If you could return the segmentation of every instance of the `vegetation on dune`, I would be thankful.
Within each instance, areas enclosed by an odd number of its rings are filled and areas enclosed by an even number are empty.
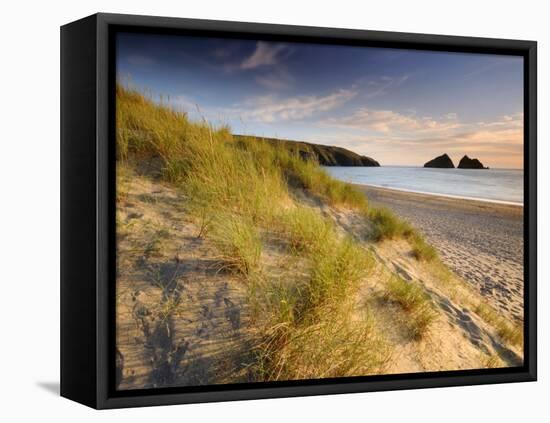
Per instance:
[[[253,225],[237,216],[232,215],[223,215],[216,219],[211,232],[211,237],[217,246],[221,253],[221,259],[224,267],[242,274],[246,276],[256,272],[260,265],[260,259],[262,248],[261,239],[258,229]]]
[[[425,241],[422,235],[417,231],[407,222],[399,218],[392,212],[385,208],[369,208],[368,215],[374,225],[375,230],[374,235],[375,240],[380,241],[387,239],[405,238],[411,246],[412,250],[412,254],[418,261],[432,261],[438,257],[436,249]]]
[[[289,327],[282,324],[271,326],[258,351],[258,373],[260,380],[271,381],[366,375],[383,373],[391,357],[391,350],[376,328],[373,317],[367,316],[358,321],[352,319],[349,313],[343,313],[339,319],[325,318],[312,324]]]
[[[390,349],[374,325],[374,316],[369,315],[354,320],[354,299],[360,280],[367,275],[373,266],[372,256],[348,238],[339,239],[328,236],[325,240],[328,244],[313,247],[305,252],[305,258],[309,264],[309,273],[304,277],[290,282],[267,285],[260,292],[267,297],[263,302],[268,321],[262,343],[257,350],[258,364],[261,380],[285,380],[301,378],[348,376],[382,372],[390,357]]]
[[[388,281],[386,286],[385,297],[386,300],[397,303],[407,314],[406,322],[411,335],[414,339],[420,339],[426,334],[432,322],[436,319],[437,315],[430,298],[423,288],[418,283],[411,281],[406,281],[397,275],[393,275]]]
[[[163,178],[179,187],[187,198],[186,207],[202,228],[198,235],[210,238],[218,250],[221,267],[242,274],[249,283],[250,303],[257,312],[263,340],[256,352],[258,357],[257,370],[263,380],[289,379],[303,377],[340,376],[376,372],[387,362],[388,350],[375,328],[372,319],[352,319],[353,301],[361,279],[366,276],[373,263],[369,253],[354,240],[340,236],[333,222],[325,218],[315,209],[302,205],[294,199],[294,190],[302,190],[332,205],[367,211],[367,197],[351,185],[332,179],[316,162],[302,158],[297,151],[251,137],[234,138],[226,127],[214,128],[204,122],[190,122],[186,115],[154,103],[137,92],[118,86],[117,91],[117,157],[121,163],[137,158],[154,157],[160,159],[160,173]],[[296,273],[296,280],[289,281],[268,273],[262,266],[262,251],[266,238],[276,236],[290,255],[299,257],[303,270]]]
[[[322,250],[328,239],[332,239],[335,237],[334,228],[330,221],[323,217],[313,209],[305,207],[296,207],[286,211],[281,214],[277,230],[281,238],[287,242],[292,252],[299,254],[316,252]]]
[[[337,310],[340,305],[350,298],[354,297],[359,282],[373,266],[372,258],[362,248],[349,238],[340,239],[330,238],[321,249],[312,253],[309,258],[311,263],[310,277],[303,289],[301,294],[302,300],[298,303],[297,312],[299,316],[306,316],[311,319],[316,319],[319,314],[318,310],[322,310],[322,314],[326,315],[328,309]]]
[[[413,256],[418,260],[423,261],[432,261],[438,257],[437,251],[432,245],[428,244],[422,236],[415,231],[409,239],[409,243],[411,244]]]
[[[400,219],[388,209],[384,208],[371,208],[369,211],[369,217],[375,226],[375,232],[374,237],[378,242],[385,239],[406,238],[412,235],[414,231],[412,227],[406,222]]]

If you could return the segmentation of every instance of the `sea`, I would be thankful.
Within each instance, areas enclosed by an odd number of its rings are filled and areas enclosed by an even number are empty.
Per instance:
[[[524,172],[520,169],[445,169],[397,166],[367,167],[335,167],[325,167],[327,172],[337,179],[348,182],[404,191],[446,196],[456,198],[473,199],[501,203],[523,205],[524,198],[523,185]]]

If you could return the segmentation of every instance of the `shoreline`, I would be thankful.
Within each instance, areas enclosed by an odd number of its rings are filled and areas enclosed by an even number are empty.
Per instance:
[[[349,183],[361,187],[370,187],[380,189],[382,190],[395,191],[407,193],[424,195],[432,197],[438,197],[479,202],[515,206],[523,208],[524,204],[523,202],[505,201],[506,200],[489,199],[465,196],[456,195],[450,194],[434,193],[423,191],[411,190],[403,188],[399,188],[389,187],[379,185],[371,184],[363,184],[348,182]]]
[[[523,206],[454,198],[375,187],[368,185],[353,184],[367,195],[370,204],[389,208],[397,215],[408,221],[424,235],[437,249],[443,262],[472,286],[498,310],[505,315],[517,320],[523,320],[523,242]]]

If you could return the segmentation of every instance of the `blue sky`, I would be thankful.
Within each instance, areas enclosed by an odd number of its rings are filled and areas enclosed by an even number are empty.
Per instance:
[[[421,165],[435,156],[447,152],[456,163],[465,153],[491,167],[521,168],[523,163],[523,63],[520,57],[309,44],[142,34],[119,34],[117,41],[117,72],[119,79],[147,93],[159,102],[160,95],[173,107],[188,112],[192,119],[205,118],[216,125],[228,124],[235,133],[309,141],[330,145],[338,145],[375,158],[383,165]]]

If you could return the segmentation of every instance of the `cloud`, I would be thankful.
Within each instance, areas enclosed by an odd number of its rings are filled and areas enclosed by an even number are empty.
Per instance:
[[[468,80],[481,74],[494,70],[494,68],[498,67],[502,65],[507,65],[505,64],[509,63],[510,58],[506,58],[505,60],[499,59],[501,60],[498,59],[492,62],[486,64],[467,73],[463,76],[464,80]]]
[[[365,107],[357,109],[352,115],[336,118],[330,118],[323,121],[324,124],[339,127],[361,129],[366,129],[378,132],[387,133],[393,131],[412,131],[453,129],[459,125],[454,119],[443,121],[438,121],[430,117],[418,117],[413,114],[403,114],[389,110],[376,110]]]
[[[279,121],[299,120],[310,117],[316,114],[329,111],[341,106],[357,95],[357,91],[349,89],[341,89],[323,96],[310,95],[308,96],[299,96],[280,99],[272,95],[257,97],[248,100],[227,111],[229,115],[238,116],[242,119],[267,123],[271,123]]]
[[[523,112],[510,115],[505,115],[500,118],[500,120],[488,122],[478,122],[479,126],[489,128],[499,127],[516,128],[523,128]]]
[[[360,80],[357,85],[366,85],[366,91],[364,97],[366,99],[370,99],[386,94],[389,89],[398,87],[404,83],[408,80],[408,75],[404,75],[400,77],[395,77],[383,76],[376,80]]]
[[[273,95],[268,95],[249,98],[231,107],[200,106],[197,100],[185,95],[179,95],[164,99],[174,110],[186,112],[194,119],[205,119],[213,121],[227,122],[233,120],[244,122],[273,123],[279,122],[298,121],[338,108],[356,96],[357,92],[351,89],[340,89],[325,95],[307,95],[283,98]],[[162,102],[160,97],[155,101]]]
[[[244,70],[253,69],[263,66],[268,66],[277,64],[281,54],[289,48],[284,44],[276,44],[258,41],[254,53],[242,61],[239,68]]]

